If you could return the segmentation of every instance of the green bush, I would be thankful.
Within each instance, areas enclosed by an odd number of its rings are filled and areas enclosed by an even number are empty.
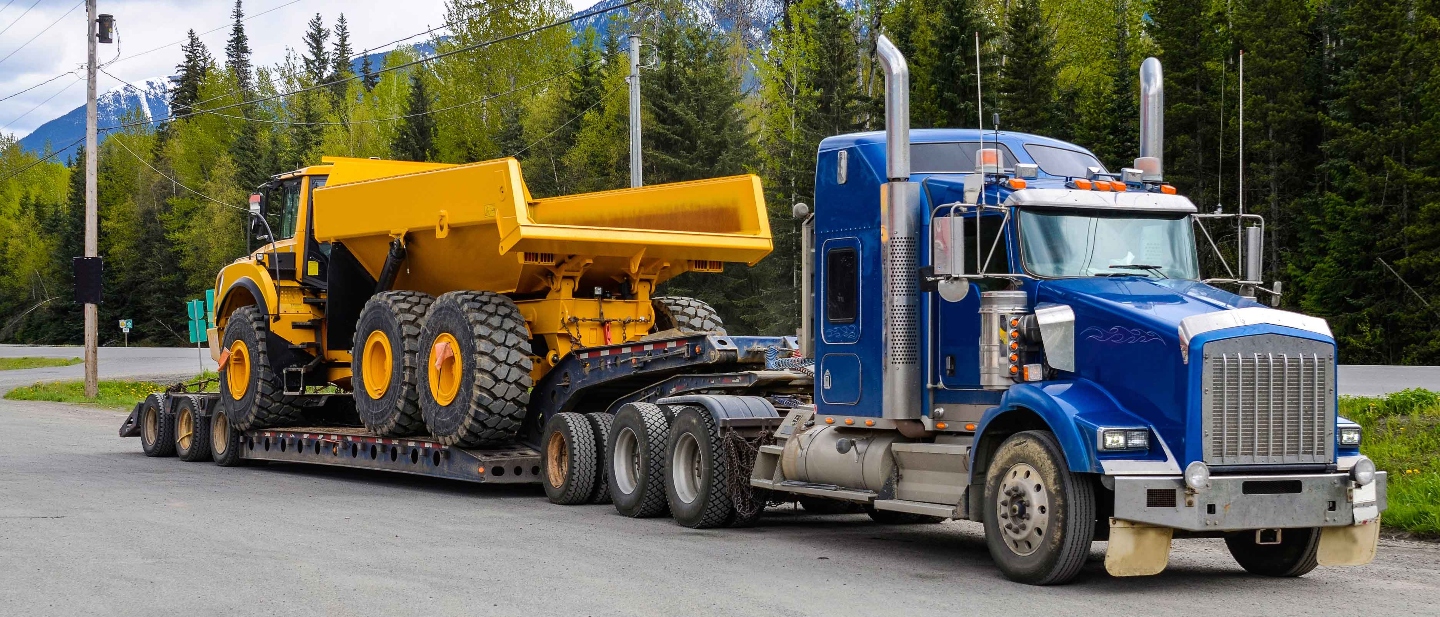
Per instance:
[[[1440,537],[1440,393],[1421,389],[1410,389],[1381,397],[1340,397],[1340,415],[1361,424],[1363,431],[1362,452],[1373,459],[1379,469],[1389,472],[1388,485],[1388,508],[1382,519],[1386,525],[1421,535]]]

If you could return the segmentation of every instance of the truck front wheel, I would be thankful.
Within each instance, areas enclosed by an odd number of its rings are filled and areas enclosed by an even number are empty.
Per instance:
[[[270,365],[268,341],[268,316],[255,306],[245,306],[235,310],[226,324],[223,339],[224,348],[229,354],[224,367],[219,370],[221,396],[220,407],[224,408],[233,425],[240,430],[270,427],[293,423],[300,417],[301,409],[297,404],[299,397],[285,395],[281,375]]]
[[[1293,528],[1280,530],[1251,530],[1227,533],[1225,539],[1227,547],[1234,558],[1245,570],[1253,574],[1275,577],[1300,577],[1312,571],[1318,564],[1317,557],[1319,545],[1320,528]]]
[[[1092,485],[1084,476],[1068,470],[1058,440],[1048,431],[1026,431],[1012,435],[1002,443],[987,471],[983,517],[987,545],[996,564],[1010,580],[1035,585],[1062,584],[1072,579],[1086,562],[1093,538],[1095,498]]]

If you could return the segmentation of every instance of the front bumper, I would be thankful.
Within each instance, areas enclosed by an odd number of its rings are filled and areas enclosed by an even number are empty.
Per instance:
[[[1118,476],[1114,478],[1115,519],[1193,531],[1225,531],[1276,528],[1332,527],[1372,522],[1386,507],[1386,472],[1377,472],[1375,481],[1370,486],[1358,487],[1348,473],[1269,475],[1234,475],[1212,476],[1210,488],[1202,491],[1190,491],[1179,476]]]

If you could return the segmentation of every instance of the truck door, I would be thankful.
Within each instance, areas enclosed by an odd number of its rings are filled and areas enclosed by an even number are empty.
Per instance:
[[[932,384],[937,379],[943,388],[974,388],[980,385],[978,344],[980,337],[980,291],[1002,288],[1003,284],[988,280],[970,284],[970,291],[961,302],[947,302],[940,298],[938,293],[930,293],[930,305],[936,318],[933,369],[938,375],[932,376]],[[994,247],[994,257],[989,260],[988,273],[1010,273],[1008,243],[1002,227],[1003,215],[987,214],[981,221],[981,257],[978,261],[975,253],[976,219],[972,216],[965,219],[964,228],[967,249],[965,257],[965,272],[979,272],[979,264],[989,255],[993,243],[999,238],[999,244]]]
[[[313,195],[315,190],[324,186],[329,176],[310,176],[306,178],[307,187],[305,194],[305,226],[303,260],[300,279],[306,285],[322,289],[328,289],[328,269],[331,247],[330,243],[320,243],[314,238],[313,223]]]

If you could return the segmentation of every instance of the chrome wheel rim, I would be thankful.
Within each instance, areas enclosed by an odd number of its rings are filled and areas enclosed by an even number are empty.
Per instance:
[[[672,465],[672,478],[678,498],[685,503],[693,503],[698,496],[701,483],[700,464],[701,464],[700,449],[698,441],[692,434],[683,433],[677,442]]]
[[[627,495],[634,493],[638,484],[639,469],[638,442],[638,437],[629,427],[622,429],[617,436],[614,450],[612,456],[611,466],[616,487],[622,493]]]
[[[1018,556],[1027,556],[1039,550],[1046,534],[1050,533],[1050,515],[1049,492],[1039,472],[1028,463],[1018,463],[1009,468],[1001,480],[997,502],[997,522],[1007,547]]]

